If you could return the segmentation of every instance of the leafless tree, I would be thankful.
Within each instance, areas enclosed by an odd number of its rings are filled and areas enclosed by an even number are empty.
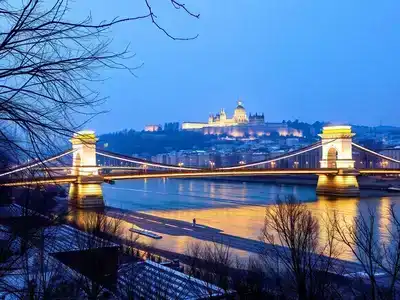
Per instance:
[[[93,89],[92,82],[104,79],[100,74],[107,69],[115,69],[126,70],[132,74],[138,66],[128,66],[123,62],[132,56],[127,47],[115,52],[111,50],[112,40],[107,34],[111,28],[119,24],[147,19],[171,39],[190,39],[196,37],[180,38],[173,35],[159,23],[150,0],[143,0],[144,14],[122,18],[112,18],[108,21],[94,22],[90,15],[80,20],[71,20],[69,13],[70,7],[69,0],[0,0],[0,17],[2,24],[0,31],[0,119],[2,123],[0,129],[0,137],[1,145],[16,158],[40,159],[58,150],[57,137],[69,137],[99,112],[96,108],[106,98]],[[198,14],[192,13],[182,2],[175,0],[164,0],[170,3],[172,7],[198,19]],[[76,115],[84,115],[84,121],[77,122]]]
[[[121,18],[110,16],[109,20],[94,22],[90,15],[82,19],[70,19],[69,11],[71,8],[69,0],[0,0],[0,18],[2,22],[0,30],[0,141],[1,160],[0,171],[10,167],[10,162],[17,164],[28,159],[42,161],[43,158],[60,151],[59,138],[69,137],[100,112],[97,108],[106,98],[93,89],[93,83],[104,79],[102,72],[108,69],[125,70],[132,74],[139,66],[127,66],[125,61],[133,56],[128,47],[115,51],[111,50],[112,40],[108,34],[111,28],[118,25],[148,19],[170,39],[190,39],[196,37],[182,38],[173,35],[158,22],[151,0],[141,0],[145,9],[142,15],[133,16],[128,12],[126,17]],[[117,227],[109,223],[97,220],[97,227],[87,234],[94,236],[96,232],[105,235],[116,234]],[[179,0],[165,0],[175,9],[196,18],[200,17],[192,12]],[[12,266],[1,272],[0,277],[10,271]],[[17,263],[22,257],[22,252],[20,256],[14,255]],[[29,193],[28,203],[34,197]],[[35,175],[36,171],[32,170],[30,175]],[[30,238],[26,234],[22,239]]]
[[[100,213],[93,212],[89,212],[79,216],[79,223],[75,222],[75,225],[80,229],[73,237],[82,255],[69,259],[78,271],[79,275],[77,276],[76,285],[87,295],[88,299],[100,299],[104,293],[108,293],[116,283],[116,279],[120,265],[119,262],[119,257],[122,250],[122,245],[116,243],[123,234],[121,227],[121,219],[110,218]]]
[[[189,258],[187,265],[186,272],[193,277],[199,278],[210,284],[213,284],[224,289],[227,298],[233,297],[234,294],[245,299],[250,298],[265,298],[270,295],[267,290],[265,282],[266,278],[264,271],[258,258],[252,256],[247,260],[234,254],[229,244],[219,243],[215,241],[211,243],[192,243],[188,245],[186,253]]]
[[[369,208],[367,213],[361,213],[353,219],[348,220],[335,214],[332,220],[339,241],[345,244],[361,267],[361,271],[351,274],[353,278],[367,284],[365,288],[356,292],[359,294],[363,294],[365,298],[372,299],[396,299],[399,297],[400,247],[400,219],[392,204],[385,212],[387,216],[381,216],[387,224],[382,229],[388,236],[384,239],[379,239],[380,235],[377,216],[375,211]]]
[[[192,276],[197,277],[211,284],[215,284],[228,291],[232,285],[230,273],[230,269],[233,268],[235,262],[235,258],[229,245],[226,245],[222,243],[213,242],[211,243],[193,243],[188,245],[186,253],[190,258],[189,268],[188,273]]]
[[[61,220],[56,217],[51,218],[15,204],[8,207],[3,207],[0,220],[4,225],[1,226],[1,251],[2,255],[0,263],[0,292],[7,295],[11,295],[17,299],[47,299],[60,297],[62,295],[74,295],[73,292],[80,292],[75,287],[73,278],[75,273],[47,252],[46,246],[53,235],[44,229],[59,224]]]
[[[264,263],[266,273],[270,278],[270,282],[274,282],[276,286],[271,288],[278,290],[283,295],[291,297],[295,296],[301,299],[321,299],[340,296],[336,291],[336,287],[331,279],[331,273],[339,272],[333,267],[333,261],[337,256],[337,250],[334,238],[334,229],[327,226],[326,231],[328,239],[327,243],[323,245],[319,245],[319,236],[320,228],[317,220],[311,213],[304,204],[297,201],[293,198],[289,197],[277,205],[269,206],[266,210],[265,223],[262,233],[261,239],[265,244],[264,250],[260,257]]]

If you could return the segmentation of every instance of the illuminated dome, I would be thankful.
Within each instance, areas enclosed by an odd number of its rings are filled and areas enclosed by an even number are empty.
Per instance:
[[[238,101],[237,106],[234,112],[234,118],[237,123],[246,123],[248,122],[248,118],[247,117],[245,108],[243,107],[243,103],[240,101]]]
[[[240,101],[238,101],[238,104],[236,110],[245,110],[244,106],[243,108],[243,103]]]

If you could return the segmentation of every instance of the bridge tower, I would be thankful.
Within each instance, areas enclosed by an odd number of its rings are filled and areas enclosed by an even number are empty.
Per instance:
[[[354,162],[352,155],[352,138],[355,134],[351,130],[351,126],[329,126],[323,128],[322,134],[320,134],[322,146],[322,158],[320,162],[321,168],[338,169],[338,175],[319,175],[317,189],[317,194],[333,195],[338,196],[354,196],[359,195],[359,187],[357,179],[358,172],[354,168]]]
[[[70,184],[69,195],[70,204],[71,204],[79,208],[100,208],[104,207],[104,203],[101,185],[103,178],[99,175],[96,160],[96,143],[98,139],[96,137],[94,131],[85,130],[75,133],[73,137],[69,140],[72,144],[73,154],[73,159],[71,175],[77,176],[77,182]]]

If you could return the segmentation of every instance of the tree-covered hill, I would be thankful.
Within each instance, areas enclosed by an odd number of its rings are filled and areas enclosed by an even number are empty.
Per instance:
[[[190,149],[202,149],[210,146],[210,142],[214,137],[201,134],[196,132],[180,131],[166,132],[162,131],[158,132],[140,132],[132,130],[124,130],[122,131],[105,134],[99,136],[99,140],[98,147],[110,151],[128,155],[137,154],[144,156],[150,156],[175,150]]]

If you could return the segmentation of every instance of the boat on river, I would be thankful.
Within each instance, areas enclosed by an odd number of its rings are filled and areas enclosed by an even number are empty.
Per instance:
[[[161,239],[162,237],[162,236],[150,231],[139,228],[132,227],[131,229],[128,229],[132,232],[149,237],[155,239]]]

